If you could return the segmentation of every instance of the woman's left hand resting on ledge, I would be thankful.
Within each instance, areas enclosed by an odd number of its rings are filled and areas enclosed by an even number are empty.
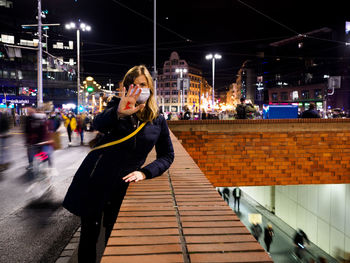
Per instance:
[[[144,173],[139,171],[135,171],[131,173],[124,177],[123,178],[123,179],[126,183],[131,182],[136,182],[141,181],[145,179],[146,179],[146,177]]]

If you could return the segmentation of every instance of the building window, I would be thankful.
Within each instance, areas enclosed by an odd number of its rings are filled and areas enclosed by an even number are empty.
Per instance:
[[[277,101],[278,99],[278,93],[272,93],[272,101]]]
[[[303,90],[301,94],[301,97],[304,99],[310,99],[310,97],[309,90]]]
[[[176,90],[172,90],[172,95],[178,95],[178,91]]]
[[[288,101],[289,100],[288,95],[288,93],[286,92],[282,92],[281,95],[281,100],[284,101]]]
[[[171,61],[171,65],[178,65],[178,60],[175,59]]]
[[[172,103],[177,103],[178,101],[178,99],[176,98],[172,98]]]
[[[313,75],[310,73],[306,73],[305,78],[305,83],[311,83],[312,79],[313,79]]]
[[[165,85],[165,87],[170,87],[170,83],[168,82],[166,82]]]
[[[2,6],[6,8],[13,8],[13,2],[12,1],[4,0],[0,0],[0,6]]]
[[[314,92],[314,98],[318,99],[322,99],[322,94],[321,89],[315,89]]]
[[[10,44],[14,44],[14,36],[3,34],[1,34],[1,38],[0,41],[4,43]]]
[[[9,76],[8,71],[6,70],[4,70],[2,76],[3,74],[3,78],[8,78]]]
[[[294,100],[298,100],[299,99],[298,92],[299,91],[294,91],[290,94],[292,95],[292,99]]]
[[[170,99],[169,98],[165,98],[164,101],[164,103],[170,103]]]

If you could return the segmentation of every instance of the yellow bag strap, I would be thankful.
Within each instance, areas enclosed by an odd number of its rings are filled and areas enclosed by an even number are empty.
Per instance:
[[[96,150],[104,148],[115,145],[119,144],[129,139],[137,134],[146,124],[146,122],[143,122],[137,129],[130,134],[125,137],[122,138],[115,141],[110,142],[96,147],[91,150],[90,152]]]

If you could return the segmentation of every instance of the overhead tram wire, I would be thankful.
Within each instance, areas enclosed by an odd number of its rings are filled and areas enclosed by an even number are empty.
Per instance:
[[[134,13],[152,23],[153,23],[153,19],[151,19],[144,15],[129,7],[123,4],[116,0],[113,0],[111,1]],[[170,29],[158,23],[156,23],[156,25],[173,34],[186,41],[187,42],[192,42],[192,40]]]
[[[147,44],[134,45],[126,46],[118,46],[102,49],[104,48],[98,49],[86,50],[86,52],[104,51],[112,50],[117,49],[125,49],[136,48],[148,46],[152,46],[153,44],[154,43],[151,43]],[[175,41],[171,42],[162,42],[156,44],[158,45],[165,45],[172,44],[183,43],[183,41]],[[84,42],[88,44],[90,43],[88,42]]]
[[[97,45],[106,46],[110,47],[105,49],[101,48],[102,49],[88,50],[89,51],[95,51],[113,49],[126,49],[148,46],[154,45],[152,44],[154,43],[135,45],[122,45],[124,46],[113,44],[109,44],[100,42],[96,42],[88,41],[84,40],[83,42],[86,44],[93,45]],[[166,42],[159,42],[158,45],[178,44],[183,43],[183,41],[182,41],[170,41]],[[63,37],[68,40],[73,41],[75,41],[75,39],[68,38],[68,37],[64,35],[51,32],[52,35],[55,35],[59,37]],[[62,39],[52,39],[52,41],[59,41]]]
[[[270,38],[254,39],[246,40],[228,41],[224,42],[206,43],[202,44],[186,45],[178,46],[176,47],[172,46],[160,48],[157,50],[178,50],[195,48],[202,47],[208,47],[212,46],[225,45],[240,44],[245,43],[258,42],[276,39],[280,39],[284,37],[272,37]],[[89,51],[93,52],[93,50],[87,50],[83,52],[82,52],[85,56],[90,55],[92,56],[97,55],[115,55],[129,53],[142,52],[151,51],[150,48],[145,48],[137,50],[128,50],[131,48],[136,48],[148,46],[151,46],[151,44],[145,44],[147,45],[127,46],[118,48],[122,51],[103,53],[89,53]],[[163,45],[171,44],[174,42],[164,42]],[[128,49],[127,51],[123,51],[123,49]],[[103,49],[99,49],[102,51],[104,51]],[[107,52],[109,50],[107,49],[106,49]],[[99,50],[95,50],[95,51],[99,51]]]
[[[300,33],[289,27],[276,20],[260,11],[253,7],[240,0],[237,0],[238,2],[265,17],[279,25],[294,33],[297,36],[302,36],[306,38],[310,38],[318,40],[332,42],[337,43],[341,43],[345,45],[347,44],[347,42],[334,40],[327,39],[323,38],[319,38],[315,37],[305,34]]]
[[[236,0],[240,3],[251,9],[256,12],[272,21],[287,29],[292,32],[296,34],[297,35],[301,34],[299,33],[293,29],[287,26],[276,20],[265,14],[253,7],[240,0]]]

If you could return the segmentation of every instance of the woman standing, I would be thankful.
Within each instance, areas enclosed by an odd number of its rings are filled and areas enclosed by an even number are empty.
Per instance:
[[[105,241],[107,242],[115,222],[129,183],[153,178],[162,174],[169,168],[174,158],[174,152],[167,124],[163,116],[158,114],[158,108],[154,96],[154,91],[152,77],[145,66],[135,66],[127,72],[123,80],[123,94],[121,98],[113,97],[108,104],[107,108],[94,119],[94,127],[105,135],[97,145],[103,145],[129,135],[135,131],[142,123],[147,123],[136,135],[125,141],[114,146],[92,150],[85,159],[75,175],[64,201],[63,206],[74,214],[81,217],[81,234],[78,254],[79,262],[96,262],[96,243],[99,235],[102,215],[103,215],[103,225],[106,229]],[[157,159],[142,168],[148,154],[155,145]],[[129,88],[125,96],[125,87]]]

